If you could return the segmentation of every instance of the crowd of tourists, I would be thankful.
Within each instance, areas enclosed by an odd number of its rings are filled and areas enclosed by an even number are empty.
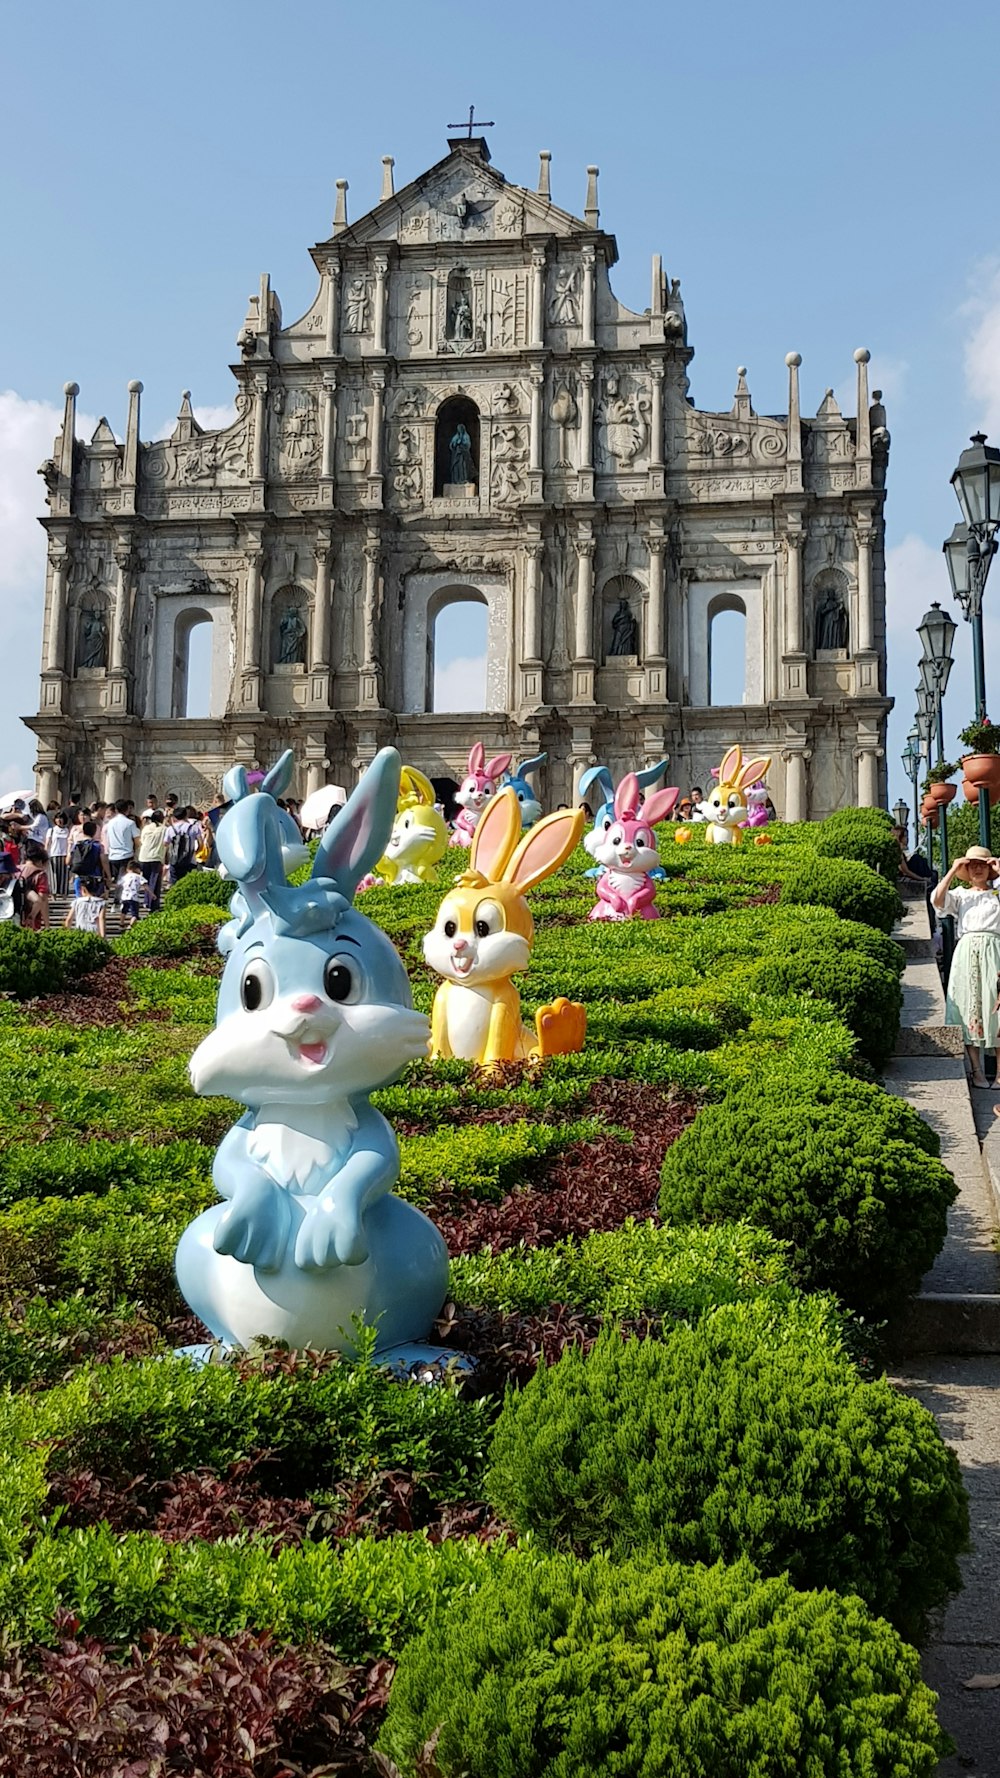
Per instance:
[[[126,797],[111,803],[99,799],[85,806],[76,798],[65,806],[51,802],[46,809],[37,799],[15,799],[0,812],[0,921],[11,920],[30,930],[43,930],[49,923],[53,897],[70,898],[63,925],[104,934],[108,905],[119,907],[124,927],[161,906],[163,892],[194,869],[218,867],[214,832],[228,804],[220,793],[206,810],[183,804],[173,791],[162,799],[152,793],[141,806]],[[287,810],[297,820],[297,805],[289,800]]]

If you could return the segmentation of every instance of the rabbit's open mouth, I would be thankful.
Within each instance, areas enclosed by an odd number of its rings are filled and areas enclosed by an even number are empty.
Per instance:
[[[456,957],[453,953],[451,961],[455,973],[461,976],[467,976],[471,971],[475,962],[475,958],[467,953]]]
[[[312,1066],[321,1066],[326,1062],[328,1054],[328,1047],[326,1042],[322,1040],[301,1043],[296,1046],[300,1059]]]

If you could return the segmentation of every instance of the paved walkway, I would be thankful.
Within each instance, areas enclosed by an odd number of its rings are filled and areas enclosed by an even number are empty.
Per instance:
[[[963,1562],[964,1588],[942,1615],[923,1659],[925,1678],[940,1696],[939,1716],[956,1743],[956,1753],[941,1764],[938,1778],[1000,1778],[1000,1255],[996,1247],[1000,1181],[1000,1120],[992,1109],[1000,1100],[1000,1089],[988,1094],[968,1088],[958,1031],[943,1026],[944,1002],[923,901],[910,901],[896,934],[907,952],[902,1029],[897,1054],[885,1071],[885,1086],[911,1102],[940,1135],[942,1158],[954,1173],[960,1194],[949,1214],[948,1239],[894,1338],[905,1357],[893,1367],[896,1381],[934,1412],[946,1441],[957,1451],[970,1501],[972,1549]],[[994,1679],[997,1685],[969,1684],[982,1679]]]

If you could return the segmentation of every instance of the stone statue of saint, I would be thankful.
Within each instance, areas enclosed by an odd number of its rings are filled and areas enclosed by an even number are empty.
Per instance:
[[[472,440],[463,422],[459,422],[449,442],[450,462],[450,479],[452,484],[464,484],[475,483],[476,473],[472,450]]]
[[[85,668],[107,668],[107,627],[102,609],[96,607],[83,609],[81,616],[78,665]]]
[[[468,294],[463,290],[459,294],[452,308],[450,319],[450,338],[459,341],[470,341],[473,336],[472,311]]]
[[[817,651],[846,649],[848,645],[848,614],[843,602],[836,590],[830,586],[816,612],[815,621],[815,647]]]
[[[618,605],[612,616],[612,638],[610,653],[612,657],[636,656],[638,652],[638,623],[624,594],[619,599]]]
[[[304,664],[305,654],[304,648],[307,630],[300,611],[296,605],[289,605],[282,616],[279,628],[279,662],[283,664]]]

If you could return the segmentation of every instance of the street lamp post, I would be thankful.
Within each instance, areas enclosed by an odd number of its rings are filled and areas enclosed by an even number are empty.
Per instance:
[[[924,652],[920,664],[921,684],[928,697],[936,732],[937,764],[945,763],[943,719],[943,702],[952,665],[952,649],[957,626],[936,600],[917,628]],[[947,873],[949,866],[949,853],[946,803],[938,808],[940,865],[942,877]],[[954,949],[954,924],[950,915],[942,918],[943,960],[947,975]]]
[[[931,711],[929,695],[921,685],[916,691],[917,705],[917,714],[916,723],[920,753],[919,758],[920,763],[926,762],[928,773],[932,762],[932,748],[933,716]],[[929,820],[925,822],[925,847],[929,863],[933,866],[933,832]]]
[[[913,815],[914,819],[913,844],[917,846],[919,833],[919,794],[918,789],[920,757],[920,742],[915,726],[908,734],[902,757],[903,768],[910,781],[914,803]]]
[[[944,546],[954,596],[972,628],[976,718],[980,722],[986,718],[986,701],[982,606],[986,581],[997,546],[997,532],[1000,527],[1000,449],[987,445],[985,435],[977,433],[963,453],[951,478],[962,512],[964,524],[956,525]],[[990,809],[988,789],[979,787],[980,844],[990,846]]]

